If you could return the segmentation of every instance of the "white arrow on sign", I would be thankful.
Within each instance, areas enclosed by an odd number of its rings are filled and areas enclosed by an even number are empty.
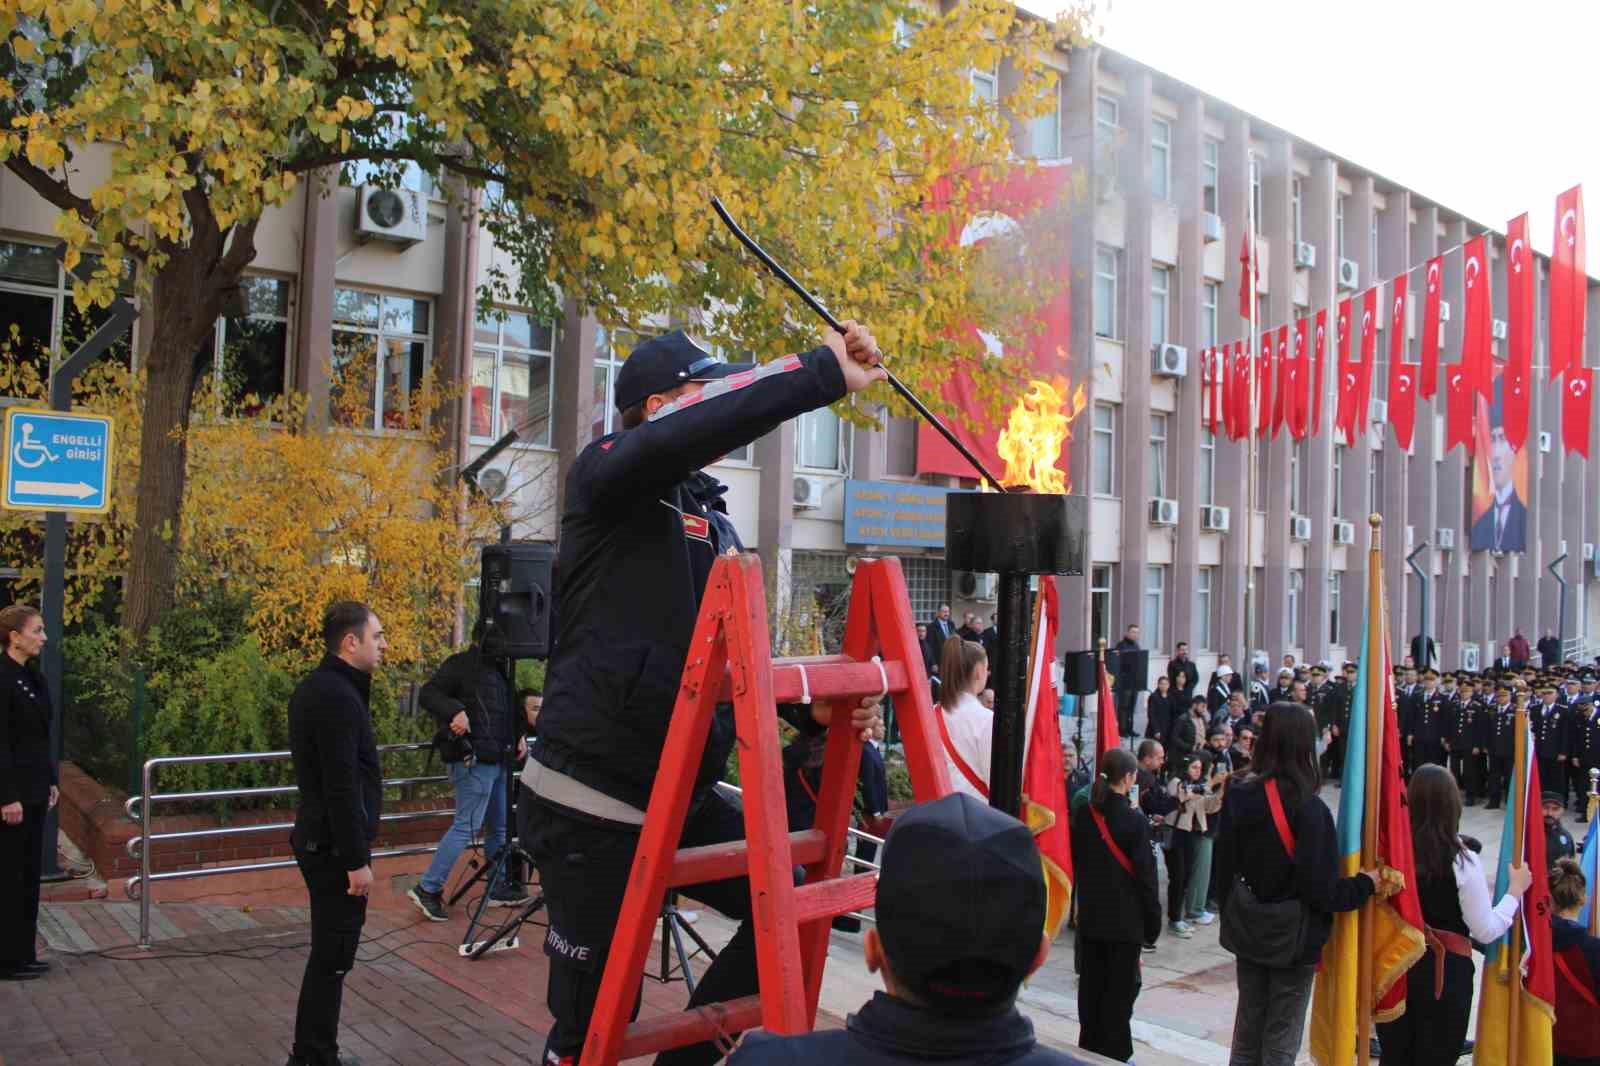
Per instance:
[[[97,493],[95,488],[81,481],[74,484],[20,480],[15,483],[14,489],[17,494],[84,499]]]

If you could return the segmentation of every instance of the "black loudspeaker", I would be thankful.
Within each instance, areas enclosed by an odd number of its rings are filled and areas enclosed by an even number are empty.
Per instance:
[[[1098,689],[1098,684],[1095,653],[1088,651],[1066,653],[1064,666],[1065,670],[1064,684],[1068,693],[1081,696],[1095,694]]]
[[[484,625],[482,644],[485,654],[514,659],[547,659],[550,650],[555,548],[552,544],[537,542],[509,542],[487,545],[482,549],[479,616]]]

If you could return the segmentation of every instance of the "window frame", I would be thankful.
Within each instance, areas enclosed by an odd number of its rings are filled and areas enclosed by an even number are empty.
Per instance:
[[[1109,639],[1111,615],[1116,576],[1116,563],[1094,563],[1090,568],[1089,604],[1090,608],[1090,643]],[[1095,621],[1097,614],[1101,623],[1096,627]]]
[[[1292,178],[1291,196],[1292,200],[1292,239],[1297,246],[1303,239],[1304,228],[1303,223],[1303,179],[1297,175]]]
[[[1171,337],[1171,313],[1172,269],[1163,265],[1153,265],[1151,273],[1150,312],[1151,343],[1153,348],[1168,342]]]
[[[1343,495],[1344,449],[1348,447],[1335,441],[1332,447],[1332,453],[1330,477],[1332,493],[1332,506],[1333,518],[1343,518]]]
[[[1063,155],[1062,147],[1063,143],[1061,128],[1063,113],[1063,83],[1061,75],[1058,71],[1053,83],[1054,107],[1042,115],[1036,116],[1028,121],[1028,148],[1033,158],[1047,160],[1061,159]],[[1050,131],[1049,142],[1046,147],[1050,148],[1049,154],[1039,151],[1040,132],[1048,125]]]
[[[1210,651],[1213,632],[1212,616],[1216,583],[1216,566],[1197,566],[1196,571],[1196,586],[1194,627],[1197,631],[1193,646],[1196,651]]]
[[[50,299],[51,303],[51,324],[47,347],[49,359],[49,372],[53,373],[67,353],[62,350],[66,340],[67,316],[72,311],[73,278],[58,259],[51,255],[55,270],[55,281],[50,285],[6,278],[0,280],[0,294],[9,292],[22,296]],[[127,336],[130,367],[136,372],[140,367],[139,330],[130,325]],[[53,251],[52,245],[43,241],[7,236],[0,237],[0,243]],[[130,276],[119,281],[119,293],[137,306],[139,302]],[[92,308],[84,317],[87,325],[91,322],[89,315],[109,313],[104,309]],[[83,259],[99,255],[95,252],[85,252]],[[109,353],[102,353],[103,360]]]
[[[1168,567],[1164,564],[1147,564],[1141,589],[1141,607],[1140,616],[1143,629],[1142,636],[1148,648],[1155,650],[1164,649],[1167,575]]]
[[[1221,142],[1213,138],[1205,137],[1202,143],[1201,171],[1202,181],[1202,210],[1212,214],[1219,214],[1220,195],[1219,190]]]
[[[1289,570],[1286,583],[1286,601],[1287,619],[1286,634],[1288,647],[1301,647],[1301,614],[1304,604],[1305,579],[1303,570]]]
[[[1257,236],[1263,235],[1264,218],[1263,203],[1263,175],[1260,159],[1252,153],[1249,156],[1249,164],[1248,169],[1249,193],[1254,211],[1254,222],[1255,232]]]
[[[506,315],[522,315],[527,317],[531,327],[545,326],[549,329],[550,348],[546,350],[506,343],[506,319],[501,317],[488,319],[474,318],[470,357],[474,365],[469,371],[469,379],[475,380],[477,357],[480,351],[491,350],[494,356],[490,394],[491,434],[484,436],[471,432],[471,417],[469,413],[469,441],[475,445],[490,445],[514,427],[502,426],[501,375],[507,351],[529,357],[530,377],[533,358],[543,358],[549,361],[545,431],[543,441],[521,437],[511,446],[516,448],[549,450],[553,448],[553,421],[555,412],[556,368],[555,350],[559,340],[557,322],[542,323],[529,311],[521,308],[496,306],[495,311]],[[493,343],[479,339],[477,332],[490,322],[495,325],[496,338]]]
[[[1095,250],[1094,303],[1094,328],[1096,336],[1115,341],[1121,339],[1119,306],[1120,302],[1120,274],[1122,262],[1121,250],[1109,245],[1097,244]],[[1110,272],[1103,269],[1104,257],[1109,258],[1111,266]],[[1101,311],[1106,315],[1105,322],[1108,330],[1101,330]],[[1109,287],[1109,298],[1101,291]]]
[[[1329,603],[1328,639],[1330,646],[1343,644],[1341,637],[1343,628],[1342,607],[1344,571],[1333,570],[1329,574],[1328,605]]]
[[[1200,466],[1197,486],[1200,505],[1211,506],[1215,504],[1216,459],[1217,449],[1216,436],[1207,427],[1202,426],[1200,432],[1200,453],[1199,458]]]
[[[1172,144],[1173,122],[1163,116],[1152,116],[1150,151],[1151,194],[1157,200],[1170,201],[1172,190]]]
[[[377,364],[374,371],[372,425],[341,426],[346,429],[371,432],[413,432],[400,427],[384,425],[386,393],[389,384],[386,363],[385,341],[394,340],[423,346],[422,376],[425,381],[432,367],[435,339],[432,327],[437,323],[437,307],[434,297],[351,284],[339,284],[335,282],[334,306],[338,307],[338,292],[345,291],[376,297],[378,301],[378,323],[371,326],[333,318],[330,322],[330,343],[340,332],[373,337],[376,341],[374,355]],[[427,305],[428,331],[420,332],[384,328],[383,320],[383,304],[388,297]],[[412,391],[422,387],[415,382]]]
[[[1148,493],[1151,498],[1167,498],[1170,427],[1170,420],[1167,412],[1151,411],[1150,416],[1149,460],[1146,468]]]
[[[1219,309],[1221,298],[1221,283],[1213,281],[1205,281],[1202,286],[1201,303],[1201,337],[1202,347],[1212,347],[1217,345],[1219,330]]]
[[[849,476],[851,466],[849,424],[828,406],[803,413],[796,420],[794,463],[796,472],[838,476]],[[805,461],[804,450],[806,435],[804,424],[806,420],[825,415],[835,420],[838,437],[836,465],[832,467],[813,465]]]
[[[1113,405],[1101,402],[1092,404],[1091,419],[1091,495],[1106,498],[1116,498],[1116,410]],[[1102,461],[1104,465],[1106,487],[1102,490],[1100,474]],[[1108,424],[1104,427],[1098,424],[1103,410]]]

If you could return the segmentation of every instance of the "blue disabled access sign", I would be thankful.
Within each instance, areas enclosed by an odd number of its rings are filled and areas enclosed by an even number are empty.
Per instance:
[[[105,512],[109,507],[113,422],[108,416],[47,411],[13,407],[6,410],[5,423],[6,452],[3,505],[5,509],[37,511]]]

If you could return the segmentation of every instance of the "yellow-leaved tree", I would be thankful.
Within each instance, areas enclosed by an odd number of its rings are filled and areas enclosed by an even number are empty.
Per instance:
[[[948,222],[925,208],[936,180],[1009,162],[1008,117],[1025,118],[1046,106],[1041,51],[1085,26],[1084,7],[1054,24],[1020,17],[1010,0],[965,0],[952,6],[895,0],[677,0],[671,3],[594,4],[591,0],[308,0],[286,4],[233,0],[0,0],[0,162],[59,211],[55,230],[68,244],[68,266],[91,247],[104,257],[77,300],[107,302],[119,272],[136,272],[153,341],[142,355],[144,378],[136,502],[121,618],[139,636],[171,608],[178,571],[196,354],[255,254],[255,235],[266,208],[283,204],[308,173],[358,160],[417,165],[490,189],[490,227],[520,263],[520,275],[494,279],[502,297],[547,312],[558,290],[619,325],[670,309],[710,308],[715,338],[767,355],[814,342],[815,330],[715,225],[706,203],[715,194],[837,309],[870,323],[912,385],[936,386],[954,355],[950,326],[974,320],[1005,336],[1016,293],[960,268],[973,251],[948,246]],[[972,71],[999,71],[1012,86],[1004,107],[975,93]],[[108,152],[108,166],[87,180],[73,161],[90,144]]]

